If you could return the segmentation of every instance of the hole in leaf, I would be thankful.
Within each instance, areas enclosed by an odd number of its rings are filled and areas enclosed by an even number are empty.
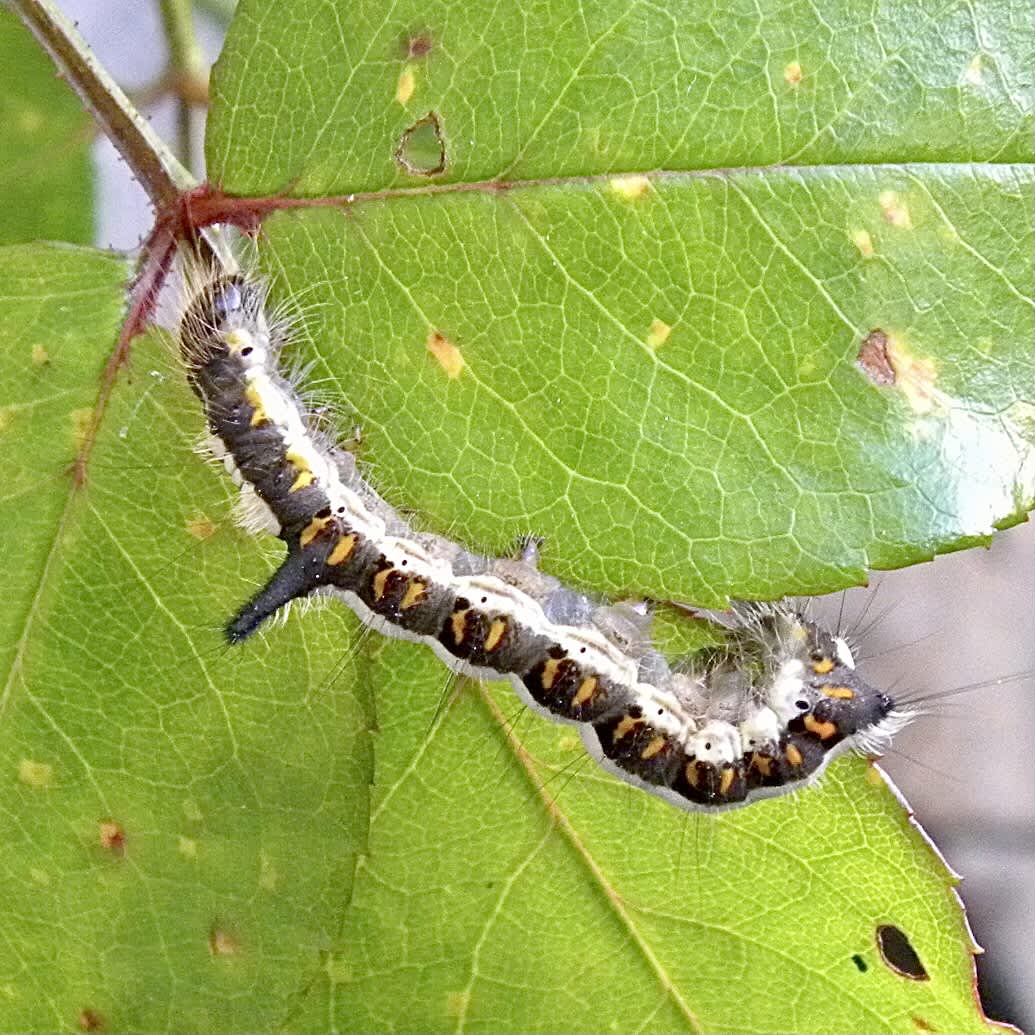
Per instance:
[[[421,176],[431,176],[439,174],[446,169],[446,156],[444,139],[442,134],[440,121],[436,113],[430,112],[404,131],[395,153],[395,159],[404,170],[412,175]]]
[[[918,955],[903,931],[892,925],[882,925],[877,928],[877,943],[882,958],[889,968],[907,979],[919,981],[929,980],[929,976]]]

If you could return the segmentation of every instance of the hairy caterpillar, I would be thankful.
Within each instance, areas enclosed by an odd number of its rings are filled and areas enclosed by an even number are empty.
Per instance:
[[[728,620],[730,647],[696,670],[673,667],[651,643],[649,612],[632,604],[606,604],[564,586],[525,559],[502,560],[478,556],[439,536],[414,531],[359,475],[351,455],[334,447],[306,418],[302,405],[276,366],[287,328],[267,315],[265,287],[249,277],[212,272],[194,293],[180,322],[180,346],[191,386],[204,405],[213,451],[242,488],[246,524],[276,533],[288,546],[287,556],[264,588],[238,612],[225,629],[230,643],[240,643],[291,601],[318,593],[339,597],[373,629],[426,644],[453,670],[484,679],[508,679],[531,705],[555,719],[578,724],[589,752],[614,774],[683,807],[716,810],[791,791],[815,777],[833,756],[849,747],[878,755],[912,714],[859,678],[849,645],[788,605],[739,605]]]

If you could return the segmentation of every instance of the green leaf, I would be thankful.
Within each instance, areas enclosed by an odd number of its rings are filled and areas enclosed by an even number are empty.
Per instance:
[[[351,672],[337,648],[337,622],[314,620],[293,627],[277,650],[226,658],[218,630],[227,595],[237,597],[269,567],[270,553],[244,549],[242,534],[223,518],[227,490],[192,453],[198,418],[165,339],[139,340],[131,371],[120,374],[92,454],[86,484],[76,488],[68,471],[97,395],[105,349],[115,341],[127,266],[110,256],[64,249],[11,248],[0,251],[0,353],[4,361],[4,454],[17,473],[4,502],[5,563],[4,656],[0,807],[8,821],[1,851],[0,1029],[61,1030],[97,1023],[110,1030],[247,1030],[272,1024],[316,968],[320,951],[331,946],[365,834],[370,763],[365,713],[349,689]]]
[[[545,5],[534,17],[508,4],[368,5],[244,0],[217,71],[208,145],[211,178],[232,193],[313,198],[321,204],[266,220],[259,260],[306,314],[292,357],[315,362],[311,378],[362,432],[361,457],[378,487],[424,522],[497,554],[530,529],[547,535],[544,564],[583,587],[709,602],[849,585],[873,566],[896,566],[980,540],[1032,505],[1030,104],[1031,45],[1025,17],[1001,6],[919,13],[798,4],[703,13],[649,4]],[[0,440],[28,495],[9,501],[17,534],[30,545],[8,643],[0,763],[5,768],[0,1028],[44,1030],[99,1024],[113,1030],[990,1030],[974,999],[969,941],[948,872],[864,762],[840,761],[818,789],[718,817],[691,817],[609,777],[588,762],[572,729],[523,715],[508,686],[454,685],[425,649],[367,638],[337,606],[300,616],[232,652],[221,645],[220,625],[273,567],[280,551],[233,528],[230,481],[192,454],[204,420],[163,338],[139,340],[130,370],[119,374],[80,488],[62,478],[69,410],[56,405],[43,433],[50,467],[13,435]],[[74,334],[90,408],[118,319],[118,273],[103,265],[64,290],[51,252],[16,254],[0,270],[0,299],[29,299],[37,310],[0,307],[7,408],[50,397],[19,377],[33,341]],[[890,969],[876,949],[879,924],[902,929],[929,977],[913,982]],[[865,342],[894,359],[894,386],[854,364]],[[84,293],[99,315],[80,321]]]
[[[4,201],[0,214],[0,245],[47,238],[89,244],[93,235],[93,175],[90,150],[94,135],[90,120],[66,85],[57,78],[52,64],[14,13],[0,8],[0,65],[4,70],[4,87],[0,94],[0,188]]]
[[[365,430],[364,455],[382,489],[465,542],[497,554],[529,530],[546,537],[545,565],[562,577],[603,592],[669,597],[722,607],[728,598],[823,592],[865,582],[867,570],[898,567],[987,539],[993,529],[1021,521],[1034,499],[1031,346],[1032,165],[1024,131],[1032,126],[1028,81],[1035,51],[1028,28],[1001,7],[975,20],[966,4],[932,18],[890,11],[860,25],[850,4],[818,15],[806,4],[688,19],[651,3],[550,9],[528,23],[510,7],[395,5],[386,20],[379,5],[345,9],[317,2],[243,4],[216,70],[207,148],[212,178],[237,194],[355,197],[346,214],[317,207],[267,220],[263,261],[313,310],[306,353]],[[424,184],[396,160],[431,111],[445,145],[445,172]],[[876,384],[854,362],[873,331],[885,335],[898,376],[895,386]],[[428,355],[436,334],[455,346],[466,365],[455,380]],[[242,105],[253,80],[263,89]]]

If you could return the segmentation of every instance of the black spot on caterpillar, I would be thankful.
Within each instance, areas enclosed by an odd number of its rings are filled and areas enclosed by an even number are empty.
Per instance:
[[[203,403],[215,453],[242,488],[250,523],[274,530],[287,546],[287,556],[267,584],[228,623],[225,636],[236,645],[292,601],[319,593],[340,598],[374,630],[427,644],[452,670],[484,679],[508,678],[527,701],[556,720],[578,724],[590,753],[614,774],[683,807],[716,810],[801,788],[847,747],[877,755],[911,714],[858,676],[849,645],[788,605],[739,604],[726,619],[731,647],[711,664],[685,669],[673,667],[651,643],[649,610],[628,604],[609,605],[567,588],[529,563],[480,557],[441,537],[413,531],[359,476],[350,457],[311,428],[295,393],[276,367],[285,329],[266,315],[265,288],[247,277],[212,274],[195,292],[180,323],[180,345],[190,384]]]

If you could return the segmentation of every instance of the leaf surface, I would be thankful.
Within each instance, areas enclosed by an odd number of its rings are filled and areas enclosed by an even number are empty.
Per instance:
[[[506,553],[519,532],[545,533],[544,565],[582,587],[704,603],[832,588],[981,539],[1032,505],[1030,41],[1025,18],[1006,5],[952,6],[933,16],[794,3],[692,12],[651,4],[563,6],[367,4],[242,2],[216,75],[207,149],[211,176],[228,191],[317,201],[265,221],[259,261],[304,314],[293,350],[348,426],[361,426],[360,455],[375,485],[426,523],[477,548]],[[0,853],[7,888],[0,1021],[7,1030],[102,1025],[113,1030],[989,1030],[974,1000],[969,941],[948,874],[886,789],[859,760],[838,762],[819,789],[719,817],[690,817],[608,777],[587,762],[573,729],[522,716],[508,687],[453,686],[424,649],[365,638],[337,607],[299,616],[231,653],[220,646],[219,626],[272,568],[279,552],[232,527],[230,482],[191,453],[204,419],[177,369],[169,340],[141,340],[106,413],[82,489],[48,488],[68,517],[23,584],[39,603],[14,628],[24,647],[9,671],[1,743],[11,832]],[[116,277],[92,271],[104,316],[77,337],[93,392],[118,316]],[[876,948],[881,923],[905,932],[930,978],[913,982],[888,968]],[[28,320],[67,328],[79,294],[71,287],[43,315],[13,311],[3,345],[24,348]],[[3,439],[13,469],[33,472],[21,439]],[[896,377],[881,384],[874,348]],[[33,390],[13,380],[14,404]]]
[[[90,120],[75,97],[57,77],[52,64],[13,12],[0,8],[0,65],[4,70],[4,88],[0,93],[0,190],[4,199],[0,212],[0,245],[44,239],[65,240],[86,245],[93,237],[93,173],[89,150],[94,137]]]

